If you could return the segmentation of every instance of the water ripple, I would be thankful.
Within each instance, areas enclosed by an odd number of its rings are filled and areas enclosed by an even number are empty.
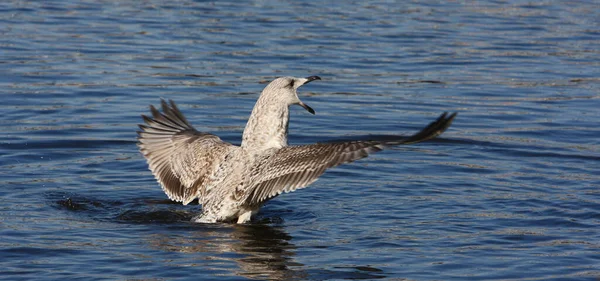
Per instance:
[[[0,279],[185,279],[201,275],[203,280],[308,280],[347,279],[538,280],[597,279],[600,275],[596,226],[600,221],[600,142],[598,100],[600,91],[598,10],[594,2],[507,2],[447,3],[329,2],[150,1],[136,2],[94,1],[9,1],[0,3],[0,72],[1,117],[0,124],[0,236]],[[194,203],[185,207],[167,200],[137,150],[135,133],[141,115],[161,98],[174,99],[197,129],[218,134],[224,140],[239,144],[245,122],[260,91],[274,76],[297,76],[320,75],[324,80],[299,89],[299,97],[318,112],[311,117],[299,108],[291,108],[290,144],[408,135],[446,111],[460,113],[451,129],[439,138],[417,146],[399,147],[330,171],[308,189],[271,200],[250,225],[196,224],[188,222],[201,208]]]

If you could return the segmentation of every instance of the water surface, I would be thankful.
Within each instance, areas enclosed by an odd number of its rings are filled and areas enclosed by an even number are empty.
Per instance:
[[[292,2],[258,1],[252,3],[188,1],[4,1],[0,6],[0,197],[0,279],[66,279],[339,280],[349,279],[430,280],[539,280],[592,279],[600,278],[600,110],[600,11],[594,0],[563,4],[520,1],[461,3],[367,1],[353,3],[296,1]],[[411,134],[445,111],[460,112],[453,126],[441,137],[423,144],[395,148],[329,171],[309,188],[281,196],[268,203],[250,225],[192,224],[188,220],[200,210],[198,205],[183,206],[167,200],[136,148],[136,129],[149,104],[158,104],[160,98],[173,99],[198,130],[213,132],[228,142],[239,143],[248,116],[261,89],[273,78],[286,75],[303,77],[317,74],[324,79],[300,88],[300,98],[318,112],[314,117],[299,107],[291,109],[290,144],[297,144],[380,135]]]

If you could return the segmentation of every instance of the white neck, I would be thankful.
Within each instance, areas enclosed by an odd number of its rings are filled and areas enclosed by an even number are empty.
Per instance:
[[[247,150],[262,151],[273,148],[281,148],[287,146],[287,140],[289,116],[289,110],[288,106],[277,103],[272,103],[264,102],[262,98],[259,98],[246,125],[243,136],[241,147]]]

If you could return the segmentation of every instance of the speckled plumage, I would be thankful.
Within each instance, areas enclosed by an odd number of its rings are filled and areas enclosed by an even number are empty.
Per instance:
[[[315,76],[305,78],[282,77],[271,82],[263,91],[254,108],[244,131],[241,146],[237,146],[224,142],[217,136],[195,130],[188,122],[172,100],[168,103],[162,100],[162,114],[151,105],[152,118],[142,115],[146,124],[139,127],[138,136],[140,150],[147,160],[149,167],[169,198],[185,205],[197,198],[202,206],[202,213],[193,220],[197,222],[232,222],[243,223],[248,222],[253,214],[267,201],[284,192],[290,192],[307,186],[316,180],[326,169],[365,157],[388,146],[415,143],[436,137],[449,127],[457,113],[449,115],[445,113],[418,133],[410,137],[384,140],[358,141],[292,146],[287,145],[289,110],[290,105],[298,104],[314,114],[312,109],[300,101],[297,95],[297,88],[320,77]]]

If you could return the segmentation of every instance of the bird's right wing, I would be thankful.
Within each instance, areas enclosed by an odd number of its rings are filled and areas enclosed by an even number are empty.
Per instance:
[[[138,131],[138,145],[148,164],[150,169],[166,194],[172,200],[181,202],[185,205],[197,198],[206,195],[207,190],[204,190],[209,177],[224,158],[235,146],[222,141],[219,137],[208,133],[199,132],[190,125],[173,101],[169,101],[171,106],[161,99],[163,113],[158,112],[154,107],[150,106],[152,117],[142,116],[147,125],[138,125],[142,131]]]
[[[272,155],[260,162],[254,171],[251,190],[246,202],[252,205],[257,205],[284,192],[290,192],[307,186],[316,180],[326,169],[366,157],[371,153],[377,152],[388,146],[410,144],[419,142],[434,138],[444,132],[451,124],[457,113],[449,115],[445,112],[439,118],[417,133],[407,138],[400,138],[384,140],[354,141],[335,143],[322,143],[298,146],[291,146],[282,148]]]

